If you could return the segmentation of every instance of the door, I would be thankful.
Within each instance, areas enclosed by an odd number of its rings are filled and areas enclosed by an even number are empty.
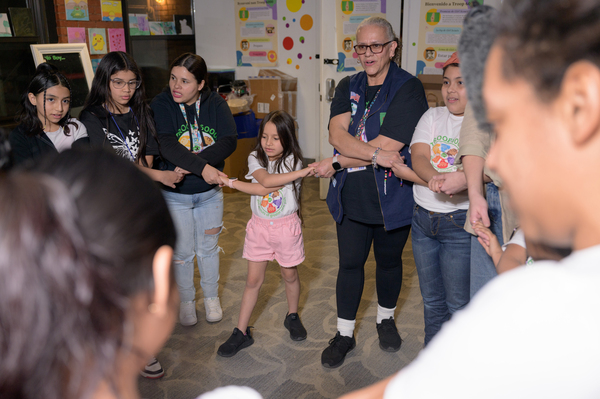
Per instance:
[[[333,155],[333,147],[329,144],[328,137],[328,125],[330,112],[331,100],[327,100],[327,79],[334,79],[336,86],[342,78],[357,73],[357,71],[345,72],[337,72],[337,65],[325,64],[325,59],[337,59],[336,32],[336,0],[320,0],[321,15],[321,37],[320,60],[320,124],[319,147],[319,160],[329,157]],[[401,4],[403,2],[399,1],[387,1],[386,14],[387,20],[391,23],[396,35],[400,36]],[[329,184],[329,179],[320,179],[320,198],[325,200]]]

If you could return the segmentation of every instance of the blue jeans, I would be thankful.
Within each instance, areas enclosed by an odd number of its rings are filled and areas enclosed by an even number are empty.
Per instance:
[[[478,241],[476,236],[471,236],[471,281],[470,294],[471,298],[489,281],[497,275],[497,271],[491,257],[487,254],[485,250]],[[502,212],[499,194],[497,186],[493,183],[486,183],[486,195],[488,206],[488,215],[490,219],[490,230],[495,234],[502,246],[504,244],[502,226]]]
[[[471,235],[463,229],[466,218],[466,210],[459,210],[448,213],[431,212],[420,206],[416,205],[413,215],[412,224],[412,246],[424,307],[425,335],[425,346],[441,328],[443,323],[450,319],[451,315],[465,306],[469,303]]]
[[[162,191],[174,222],[177,233],[177,241],[174,253],[174,272],[180,295],[180,301],[185,302],[195,300],[194,271],[193,259],[195,255],[201,278],[201,286],[205,298],[218,297],[219,263],[219,252],[218,239],[222,229],[223,209],[223,193],[221,188],[217,187],[206,192],[194,194],[184,194]],[[204,232],[216,228],[220,228],[216,234],[208,234]]]

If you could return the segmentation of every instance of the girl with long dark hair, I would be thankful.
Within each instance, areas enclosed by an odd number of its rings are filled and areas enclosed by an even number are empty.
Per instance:
[[[251,184],[222,177],[223,184],[252,195],[251,200],[252,217],[247,226],[243,257],[248,260],[248,276],[242,300],[238,323],[230,338],[220,346],[217,353],[221,356],[228,357],[235,355],[239,350],[249,346],[254,342],[248,324],[264,279],[268,262],[276,259],[281,267],[281,273],[285,283],[288,311],[283,324],[289,330],[291,339],[297,341],[306,339],[307,333],[300,320],[298,313],[300,286],[297,266],[304,261],[304,250],[301,226],[301,179],[315,173],[312,167],[302,168],[302,153],[296,137],[294,121],[291,116],[284,111],[273,111],[264,118],[261,124],[258,140],[255,150],[248,157],[249,172],[246,178],[252,180]]]
[[[145,92],[139,68],[132,57],[126,53],[117,51],[111,52],[104,56],[99,64],[93,80],[91,90],[86,100],[80,119],[87,129],[92,147],[101,147],[106,148],[142,166],[144,171],[154,180],[171,187],[183,179],[183,174],[170,171],[163,171],[151,169],[155,155],[159,155],[159,150],[156,139],[156,130],[150,107],[145,102]]]
[[[218,239],[223,225],[223,194],[220,187],[225,159],[236,149],[237,133],[234,120],[228,105],[218,94],[210,91],[207,85],[207,69],[205,61],[198,55],[187,53],[178,57],[171,66],[169,87],[152,101],[151,106],[154,112],[162,157],[160,169],[188,173],[183,181],[175,187],[163,187],[163,193],[175,222],[179,238],[174,255],[174,271],[180,294],[180,323],[188,327],[197,323],[195,302],[196,292],[194,285],[194,257],[196,257],[201,279],[207,322],[218,322],[223,318],[218,293],[219,267],[219,254]]]
[[[41,63],[37,68],[34,76],[22,98],[22,108],[17,118],[20,123],[10,134],[10,140],[15,164],[19,164],[29,160],[38,160],[43,154],[59,152],[69,148],[73,145],[87,144],[89,141],[85,126],[70,116],[71,90],[69,80],[54,66],[47,63]]]

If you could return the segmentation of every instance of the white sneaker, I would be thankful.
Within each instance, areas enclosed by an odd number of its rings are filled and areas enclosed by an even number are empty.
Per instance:
[[[197,324],[197,319],[196,312],[195,301],[191,301],[189,302],[181,302],[180,307],[179,318],[181,325],[186,326],[192,326]]]
[[[143,377],[151,379],[157,379],[163,377],[164,371],[160,364],[156,358],[152,358],[145,367],[140,373]]]
[[[217,322],[222,320],[223,315],[221,306],[220,301],[218,297],[212,298],[204,298],[204,302],[206,313],[206,320],[209,322]]]

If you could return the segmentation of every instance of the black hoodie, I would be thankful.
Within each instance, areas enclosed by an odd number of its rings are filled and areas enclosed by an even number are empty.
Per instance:
[[[226,101],[216,93],[204,90],[201,97],[199,121],[198,126],[203,135],[204,150],[197,154],[191,152],[189,145],[185,146],[181,142],[189,142],[190,129],[178,103],[174,101],[168,88],[155,97],[151,104],[154,114],[162,158],[160,168],[166,170],[173,170],[178,166],[190,172],[181,183],[177,184],[175,189],[168,187],[162,187],[166,190],[184,194],[193,194],[207,191],[216,186],[205,182],[201,175],[206,163],[222,171],[224,167],[226,158],[234,152],[237,144],[237,132],[235,122]],[[190,106],[185,105],[186,114],[192,124],[196,118],[196,108],[194,104]]]

